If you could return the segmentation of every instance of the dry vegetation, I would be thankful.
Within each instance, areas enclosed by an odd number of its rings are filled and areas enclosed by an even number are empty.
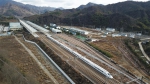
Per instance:
[[[1,73],[0,78],[0,82],[1,80],[0,84],[46,84],[51,81],[47,75],[43,72],[44,71],[40,69],[37,64],[27,52],[14,38],[15,37],[12,36],[8,37],[0,37],[0,53],[1,59],[5,62],[7,63],[0,62],[1,64],[0,75]]]
[[[0,56],[5,59],[4,62],[5,60],[7,64],[13,68],[10,68],[4,64],[0,62],[0,84],[35,84],[54,84],[50,82],[51,80],[43,71],[43,70],[39,68],[37,64],[24,48],[17,42],[13,36],[9,36],[7,37],[0,37]],[[33,37],[29,35],[29,39],[27,36],[27,39],[33,40],[39,44],[54,60],[73,80],[75,82],[78,84],[91,84],[91,82],[84,77],[65,62],[63,61],[57,56],[49,49],[42,43],[38,40],[33,38]],[[63,81],[59,75],[58,74],[56,75],[56,72],[53,73],[52,70],[49,69],[53,76],[55,76],[53,75],[59,76],[57,79],[60,81]],[[25,43],[27,46],[33,50],[36,50],[31,48],[34,48],[30,46],[32,46],[33,45],[29,45]],[[69,84],[65,82],[60,83],[61,82],[59,82],[60,84]],[[42,60],[38,58],[39,60],[44,61]]]
[[[136,75],[140,77],[144,76],[145,78],[149,78],[149,75],[145,73],[148,73],[144,71],[146,71],[146,69],[144,69],[142,63],[141,65],[141,61],[139,61],[137,56],[132,53],[129,48],[125,45],[124,40],[128,38],[116,38],[108,37],[106,38],[100,38],[100,41],[90,43],[90,45],[93,45],[100,50],[104,50],[107,54],[110,54],[111,58],[112,59],[118,64],[122,66],[129,71]]]
[[[91,81],[90,81],[82,75],[80,74],[82,73],[80,73],[75,70],[73,70],[75,69],[71,67],[68,63],[63,60],[58,56],[49,48],[42,42],[38,39],[32,38],[34,37],[28,34],[24,34],[26,39],[31,40],[35,42],[49,55],[57,64],[72,80],[77,84],[92,84]]]
[[[105,51],[106,53],[111,54],[112,59],[116,60],[116,56],[117,58],[117,59],[121,57],[121,53],[117,47],[113,44],[113,39],[110,37],[106,38],[103,38],[98,41],[91,43],[90,44],[94,45],[101,50]],[[110,42],[110,40],[111,40],[111,41]],[[117,62],[118,62],[118,61],[117,60]]]
[[[0,61],[1,59],[0,63],[1,67],[0,68],[0,75],[1,73],[0,77],[1,81],[0,83],[3,84],[26,84],[30,83],[34,84],[38,84],[38,82],[34,76],[35,75],[31,75],[34,73],[30,73],[26,74],[27,70],[25,70],[25,66],[28,66],[29,69],[29,63],[28,65],[24,65],[22,64],[26,62],[23,62],[23,58],[27,58],[25,57],[28,56],[28,55],[15,40],[14,37],[0,37]]]

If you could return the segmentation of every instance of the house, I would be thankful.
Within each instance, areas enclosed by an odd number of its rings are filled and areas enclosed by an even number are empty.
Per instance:
[[[128,35],[125,33],[121,33],[121,36],[127,37]]]
[[[131,38],[135,38],[135,34],[130,34],[129,38],[130,37]]]
[[[96,28],[97,31],[101,31],[101,28]]]
[[[56,29],[61,29],[61,27],[59,26],[57,26]]]
[[[14,30],[22,30],[23,28],[19,22],[10,22],[9,24],[10,30],[16,31]]]
[[[101,37],[106,38],[108,36],[104,35],[101,35]]]
[[[115,29],[113,28],[106,28],[106,30],[111,32],[115,32]]]
[[[87,31],[75,28],[70,28],[69,31],[74,34],[79,33],[83,35],[86,35],[90,33]]]
[[[143,34],[141,33],[137,33],[137,36],[141,36]]]
[[[56,27],[58,25],[51,23],[50,22],[50,27]]]
[[[8,32],[10,28],[7,26],[5,28],[4,26],[3,32]]]
[[[99,41],[99,39],[91,39],[91,42]]]
[[[0,25],[0,32],[2,32],[4,27],[5,26]]]
[[[48,29],[49,27],[50,26],[44,25],[44,28]]]
[[[112,34],[112,37],[120,37],[122,35],[118,34]]]
[[[53,28],[51,29],[52,31],[53,32],[58,34],[63,32],[62,31],[58,29]]]

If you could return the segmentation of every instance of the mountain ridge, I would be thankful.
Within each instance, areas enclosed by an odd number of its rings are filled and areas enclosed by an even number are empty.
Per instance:
[[[78,7],[76,8],[78,9],[82,9],[92,6],[100,5],[103,6],[102,4],[98,4],[90,2],[85,5],[81,5]]]
[[[42,7],[26,4],[25,4],[11,0],[0,0],[0,13],[1,15],[12,16],[18,16],[18,15],[22,17],[27,16],[33,15],[36,14],[41,14],[47,11],[54,11],[55,9],[59,9],[58,8],[50,7]],[[10,6],[11,3],[11,6],[15,9],[12,9],[8,6]],[[60,8],[60,9],[64,9],[62,8]],[[3,11],[6,10],[8,11]],[[22,9],[22,13],[21,11]],[[24,14],[23,12],[24,10]]]
[[[25,19],[32,21],[39,24],[43,24],[56,23],[62,25],[68,25],[81,26],[83,25],[89,27],[93,26],[98,27],[104,28],[107,27],[112,27],[117,29],[115,30],[120,30],[120,28],[124,28],[125,31],[132,31],[131,29],[135,30],[136,31],[140,31],[147,32],[147,30],[150,34],[150,1],[146,2],[124,1],[126,2],[121,2],[114,4],[110,4],[105,6],[101,5],[97,5],[86,7],[82,9],[77,9],[79,8],[74,9],[62,10],[55,11],[48,13],[43,14],[39,16],[27,17]]]

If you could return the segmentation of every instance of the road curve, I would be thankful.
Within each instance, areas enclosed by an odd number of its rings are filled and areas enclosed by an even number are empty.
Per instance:
[[[140,49],[144,56],[145,58],[146,56],[146,58],[150,63],[150,58],[148,56],[145,52],[142,46],[141,42],[138,42]]]

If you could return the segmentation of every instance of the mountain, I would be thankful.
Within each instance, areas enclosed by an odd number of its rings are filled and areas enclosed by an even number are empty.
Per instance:
[[[76,9],[82,9],[87,8],[91,6],[101,5],[103,4],[97,4],[89,2],[89,3],[85,5],[81,5]]]
[[[23,4],[12,0],[0,0],[0,13],[1,15],[12,16],[22,16],[20,17],[28,16],[36,14],[40,14],[44,13],[48,11],[53,11],[58,8],[48,7],[39,7],[27,4]],[[64,8],[59,8],[62,9]]]
[[[0,0],[0,6],[1,6],[10,2],[10,3],[14,3],[13,2],[12,0]]]
[[[109,27],[116,28],[116,30],[120,30],[120,28],[124,28],[125,31],[143,31],[144,34],[149,33],[150,35],[150,1],[146,2],[140,2],[128,1],[124,1],[126,2],[121,2],[113,4],[105,5],[107,6],[101,5],[97,5],[93,4],[92,6],[81,6],[75,9],[61,10],[56,10],[52,12],[43,14],[41,15],[37,15],[29,17],[24,18],[39,24],[44,24],[55,23],[63,25],[72,25],[70,24],[77,26],[83,26],[83,25],[87,27],[99,27],[104,28]]]
[[[16,16],[26,16],[33,15],[35,14],[23,8],[20,8],[19,6],[9,3],[6,4],[0,7],[0,12],[2,15],[11,16],[15,15]]]

